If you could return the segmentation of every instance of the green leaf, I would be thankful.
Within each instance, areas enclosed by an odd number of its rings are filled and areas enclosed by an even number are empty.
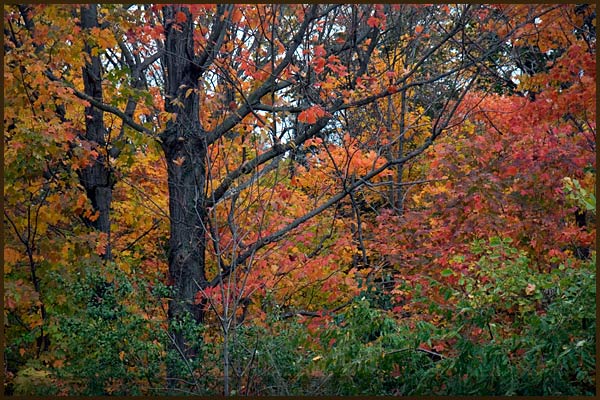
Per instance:
[[[502,243],[501,239],[498,237],[491,237],[489,242],[491,247],[496,247],[501,245]]]
[[[445,269],[440,272],[442,277],[447,277],[452,275],[455,273],[450,269]]]

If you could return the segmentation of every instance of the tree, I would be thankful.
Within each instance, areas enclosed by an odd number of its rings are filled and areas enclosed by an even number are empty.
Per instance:
[[[434,178],[436,166],[422,161],[429,147],[458,128],[479,106],[470,93],[491,81],[506,83],[511,74],[502,68],[507,42],[517,40],[531,25],[555,9],[549,6],[511,9],[469,5],[388,6],[376,5],[226,5],[64,6],[7,7],[5,96],[14,95],[10,107],[40,117],[5,112],[5,141],[12,192],[4,193],[12,206],[18,204],[21,178],[52,188],[29,198],[26,211],[4,212],[11,229],[11,249],[21,245],[28,254],[34,293],[43,291],[36,277],[35,251],[42,260],[48,252],[33,243],[37,233],[30,216],[59,203],[62,195],[76,193],[77,202],[63,208],[81,213],[89,231],[72,222],[67,228],[77,239],[89,234],[105,266],[114,263],[124,271],[131,271],[129,251],[138,248],[146,251],[145,262],[162,251],[150,237],[162,229],[160,194],[168,192],[168,310],[170,347],[177,358],[168,358],[167,378],[170,389],[183,390],[182,374],[193,377],[193,361],[200,358],[199,339],[186,333],[186,326],[218,323],[222,334],[224,393],[229,394],[233,377],[243,374],[229,351],[240,323],[283,306],[283,315],[324,315],[324,310],[339,310],[358,289],[353,277],[370,276],[377,270],[371,252],[386,252],[385,246],[369,247],[377,234],[370,211],[390,204],[394,218],[406,218],[407,188]],[[26,160],[16,151],[32,138],[51,145],[48,150],[28,149],[34,157]],[[151,198],[154,220],[135,207],[144,195]],[[46,125],[58,134],[50,139],[41,133]],[[147,182],[163,178],[167,183],[160,189]],[[343,285],[347,292],[338,296],[334,284]],[[74,173],[88,198],[80,196]],[[155,145],[159,145],[163,156],[160,166]],[[151,173],[143,170],[153,163],[158,167]],[[398,245],[385,254],[399,254]],[[422,179],[427,167],[432,175]]]
[[[367,250],[374,254],[386,254],[398,280],[415,280],[410,285],[429,286],[429,278],[437,279],[456,287],[461,276],[469,276],[474,273],[467,268],[476,256],[470,250],[473,241],[499,236],[509,239],[532,260],[532,267],[541,273],[549,273],[567,260],[577,267],[591,256],[596,232],[582,210],[589,206],[576,205],[569,196],[565,184],[573,178],[584,183],[584,192],[592,192],[595,179],[595,123],[596,91],[591,82],[595,81],[595,48],[584,22],[595,11],[588,9],[589,14],[578,12],[576,6],[548,8],[536,23],[525,26],[523,34],[513,45],[520,48],[536,42],[551,59],[540,71],[521,70],[518,76],[520,60],[511,60],[517,53],[511,46],[504,50],[502,68],[514,72],[515,85],[510,96],[493,89],[494,85],[468,94],[455,116],[460,122],[453,134],[445,136],[426,152],[426,159],[419,160],[422,167],[415,179],[423,182],[419,191],[413,191],[407,198],[405,205],[406,212],[401,216],[391,215],[386,209],[367,229],[385,232],[368,243]],[[502,11],[515,22],[531,11],[529,7],[507,7]],[[561,28],[566,22],[576,29],[566,32]],[[408,301],[398,295],[398,303]],[[501,24],[494,29],[505,29]]]
[[[385,21],[381,7],[260,6],[239,8],[227,5],[220,5],[213,9],[182,6],[166,6],[161,9],[164,29],[164,53],[161,60],[165,73],[165,111],[173,115],[160,137],[168,166],[171,231],[169,251],[169,270],[175,291],[169,309],[171,323],[181,319],[184,312],[189,311],[197,322],[204,320],[200,304],[195,304],[196,292],[218,285],[262,248],[276,242],[304,222],[345,198],[356,189],[391,166],[401,164],[422,152],[447,126],[450,116],[458,103],[449,101],[462,98],[476,77],[476,62],[459,63],[454,69],[435,74],[425,81],[410,82],[409,78],[450,40],[461,31],[471,18],[470,7],[459,8],[425,53],[394,82],[399,88],[418,87],[454,75],[463,82],[440,109],[429,137],[411,153],[393,159],[352,177],[340,176],[338,192],[315,208],[274,232],[259,236],[253,242],[238,246],[245,249],[223,257],[220,250],[222,239],[211,220],[210,209],[220,207],[225,195],[237,180],[243,188],[245,175],[266,175],[264,165],[339,124],[345,127],[339,117],[349,110],[366,105],[397,92],[389,86],[380,87],[376,77],[379,72],[368,67],[377,50],[384,22],[391,25],[396,21]],[[237,129],[248,123],[264,125],[262,131],[251,130],[255,148],[242,151],[241,163],[216,174],[209,156],[211,147],[224,142],[234,146]],[[233,100],[221,110],[221,117],[208,126],[202,119],[207,99],[201,92],[228,97],[233,89]],[[218,268],[212,281],[207,275],[206,264],[208,240],[216,251]],[[186,355],[190,353],[181,335],[175,335],[174,343]],[[226,315],[221,324],[230,325],[232,316]],[[367,90],[371,94],[359,99]]]

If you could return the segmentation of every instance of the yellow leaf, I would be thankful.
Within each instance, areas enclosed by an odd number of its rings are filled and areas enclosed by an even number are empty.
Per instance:
[[[66,295],[62,294],[56,297],[56,301],[58,305],[61,305],[66,304],[67,300],[67,299]]]
[[[535,292],[536,288],[536,285],[531,283],[530,283],[526,285],[525,291],[526,295],[531,295]]]
[[[172,161],[174,165],[180,166],[182,165],[185,159],[185,157],[181,156]]]
[[[176,99],[171,100],[171,104],[175,106],[183,108],[184,106],[183,102],[178,98],[174,98]]]
[[[131,268],[129,264],[127,263],[123,263],[120,265],[120,269],[124,272],[128,274],[131,272]]]

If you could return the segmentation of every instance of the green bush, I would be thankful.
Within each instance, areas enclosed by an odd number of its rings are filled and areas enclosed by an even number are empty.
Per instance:
[[[118,270],[111,264],[103,266],[102,274],[92,266],[83,267],[70,282],[57,277],[57,283],[67,296],[68,306],[52,308],[51,321],[46,328],[52,343],[51,351],[39,359],[30,360],[19,372],[15,380],[15,394],[34,395],[141,395],[145,391],[162,386],[160,367],[163,361],[163,334],[158,324],[145,312],[150,300],[147,284]],[[39,381],[34,385],[27,382],[33,374]],[[104,278],[112,274],[111,283]]]
[[[441,361],[442,367],[447,370],[441,390],[434,394],[473,395],[592,395],[595,391],[595,254],[589,262],[575,268],[572,259],[549,273],[540,273],[528,267],[529,261],[524,253],[516,251],[507,240],[491,239],[488,248],[477,242],[474,248],[481,257],[476,265],[479,269],[474,278],[465,278],[463,282],[467,288],[458,310],[454,325],[460,339],[455,346],[459,355]],[[490,333],[486,340],[474,341],[464,334],[466,327],[477,327]]]
[[[475,243],[472,252],[480,258],[472,265],[474,273],[462,277],[459,287],[453,288],[431,281],[457,300],[455,312],[436,324],[410,319],[399,319],[371,297],[361,295],[341,311],[310,326],[294,318],[283,319],[273,313],[263,325],[242,325],[233,330],[229,339],[230,385],[232,394],[245,395],[593,395],[595,391],[595,282],[595,254],[585,263],[569,260],[548,273],[536,272],[526,254],[513,248],[509,240],[493,238]],[[155,284],[153,296],[144,282],[115,270],[110,270],[111,284],[91,268],[70,282],[59,282],[71,299],[71,304],[60,313],[55,308],[51,326],[47,327],[53,344],[50,362],[39,359],[31,360],[22,367],[14,380],[15,394],[42,395],[69,394],[84,395],[219,394],[223,391],[222,345],[216,336],[214,343],[205,343],[203,338],[209,328],[184,319],[179,327],[188,340],[196,344],[197,357],[191,364],[169,349],[165,328],[142,311],[169,295],[166,287]],[[164,387],[165,361],[179,365],[181,383],[169,391]],[[435,357],[421,348],[424,344],[433,347],[444,342],[443,357]]]
[[[478,271],[471,277],[463,277],[461,290],[444,288],[460,299],[452,318],[437,326],[424,322],[410,324],[395,318],[389,312],[374,307],[370,298],[360,297],[314,333],[296,321],[274,321],[269,329],[254,327],[243,328],[239,333],[237,357],[242,357],[251,366],[254,384],[241,393],[276,395],[593,395],[595,388],[595,255],[589,262],[576,268],[568,262],[549,273],[536,272],[526,254],[511,247],[510,240],[492,238],[489,242],[477,242],[472,249],[480,258],[474,266]],[[453,343],[440,352],[446,356],[440,359],[419,350],[420,344]]]

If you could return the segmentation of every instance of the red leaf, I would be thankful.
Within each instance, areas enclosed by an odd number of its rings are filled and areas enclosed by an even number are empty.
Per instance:
[[[178,11],[175,15],[175,21],[178,23],[182,23],[186,21],[187,19],[187,17],[185,13],[181,11]]]
[[[518,170],[515,166],[509,166],[506,170],[506,175],[509,176],[513,176],[517,174]]]
[[[316,115],[310,110],[312,109],[308,109],[303,111],[298,115],[298,121],[304,123],[312,124],[316,123]]]
[[[298,121],[303,123],[314,124],[316,123],[318,119],[323,117],[327,115],[327,113],[320,105],[316,105],[302,111],[298,116]]]
[[[367,25],[370,27],[375,28],[379,26],[380,22],[379,18],[377,18],[373,16],[370,16],[367,21]]]
[[[200,291],[199,291],[195,294],[194,299],[194,304],[197,304],[195,305],[202,303],[204,296],[202,292]]]
[[[326,55],[326,50],[325,50],[323,45],[318,45],[320,46],[315,46],[314,50],[314,54],[318,57],[322,57]]]
[[[318,74],[322,73],[323,72],[325,68],[326,62],[325,58],[321,57],[315,57],[311,62],[314,68],[314,71]]]

